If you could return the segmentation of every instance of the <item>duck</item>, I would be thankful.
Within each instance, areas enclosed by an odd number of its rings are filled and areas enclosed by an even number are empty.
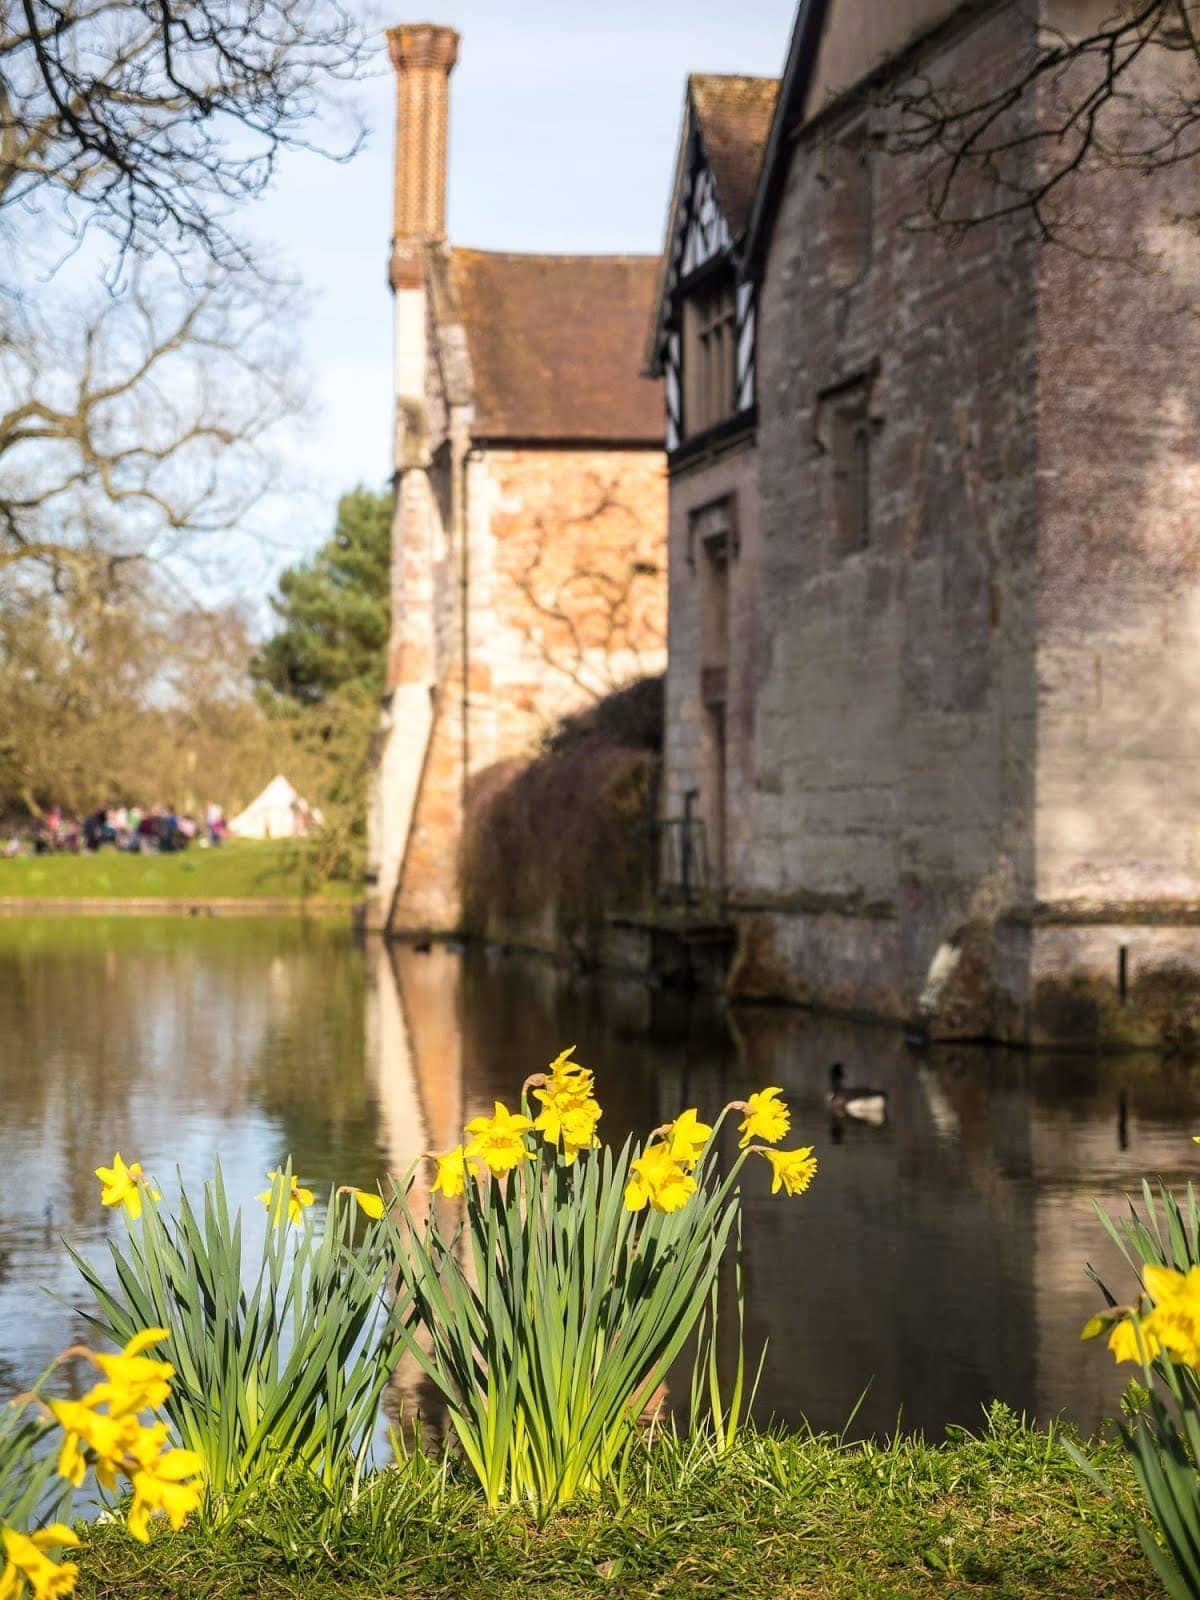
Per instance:
[[[829,1071],[830,1090],[826,1097],[826,1104],[836,1117],[846,1118],[880,1127],[886,1119],[888,1093],[882,1089],[860,1085],[846,1088],[844,1068],[840,1062],[834,1062]]]

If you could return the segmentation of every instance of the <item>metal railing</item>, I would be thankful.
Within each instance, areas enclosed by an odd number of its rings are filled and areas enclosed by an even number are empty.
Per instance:
[[[652,826],[653,878],[656,901],[691,908],[710,900],[714,892],[704,819],[695,812],[696,791],[689,791],[685,796],[684,815],[660,819]]]

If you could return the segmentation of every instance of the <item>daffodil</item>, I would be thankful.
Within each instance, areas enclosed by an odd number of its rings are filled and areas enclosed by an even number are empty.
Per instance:
[[[713,1127],[699,1121],[697,1111],[692,1107],[682,1112],[667,1129],[666,1140],[672,1157],[689,1169],[695,1166],[712,1135]]]
[[[780,1098],[782,1092],[779,1087],[772,1086],[751,1095],[745,1105],[746,1114],[740,1125],[742,1136],[738,1147],[745,1149],[753,1139],[758,1139],[770,1144],[775,1144],[785,1137],[790,1127],[790,1110]]]
[[[818,1166],[811,1147],[800,1147],[789,1151],[765,1150],[761,1152],[770,1164],[773,1173],[771,1191],[775,1195],[782,1187],[789,1196],[803,1193],[809,1186]]]
[[[156,1449],[166,1437],[166,1424],[142,1425],[132,1411],[127,1409],[115,1414],[105,1414],[83,1401],[51,1400],[48,1407],[65,1432],[56,1470],[59,1475],[76,1486],[82,1483],[89,1463],[87,1451],[98,1482],[109,1491],[116,1489],[118,1476],[139,1450],[144,1452],[150,1441]]]
[[[1148,1321],[1154,1336],[1168,1351],[1174,1359],[1191,1366],[1200,1366],[1200,1266],[1192,1266],[1186,1274],[1148,1264],[1143,1271],[1143,1283],[1155,1306]]]
[[[175,1368],[170,1363],[149,1358],[143,1352],[170,1336],[167,1329],[151,1328],[134,1335],[119,1354],[86,1352],[87,1359],[104,1373],[107,1382],[94,1386],[82,1403],[91,1407],[107,1403],[112,1415],[158,1408],[167,1400]]]
[[[50,1600],[73,1593],[78,1572],[77,1564],[72,1562],[55,1563],[46,1555],[47,1550],[63,1546],[77,1546],[80,1542],[74,1531],[62,1524],[53,1524],[28,1536],[6,1527],[0,1530],[5,1562],[0,1574],[0,1600],[15,1600],[22,1592],[23,1582],[27,1582],[34,1600]]]
[[[130,1475],[133,1491],[133,1499],[128,1516],[128,1528],[131,1535],[141,1543],[149,1541],[149,1519],[158,1510],[165,1515],[172,1528],[178,1530],[191,1512],[198,1508],[202,1498],[202,1489],[199,1477],[202,1467],[201,1458],[195,1451],[173,1448],[161,1452],[145,1450]]]
[[[296,1176],[291,1174],[289,1190],[280,1193],[277,1204],[274,1199],[276,1187],[283,1177],[281,1168],[268,1171],[267,1178],[272,1187],[256,1196],[272,1215],[272,1220],[277,1226],[284,1220],[285,1208],[287,1221],[292,1224],[300,1223],[304,1208],[312,1206],[314,1202],[313,1191],[300,1186]]]
[[[351,1192],[360,1209],[372,1220],[380,1220],[384,1213],[384,1202],[382,1196],[375,1192],[354,1188]]]
[[[437,1167],[436,1175],[431,1188],[431,1193],[440,1193],[447,1198],[456,1198],[464,1193],[466,1178],[466,1151],[461,1143],[450,1151],[434,1157]]]
[[[533,1125],[551,1146],[562,1144],[566,1164],[572,1164],[580,1152],[597,1146],[596,1128],[603,1112],[593,1096],[594,1074],[569,1060],[575,1046],[570,1046],[552,1062],[541,1087],[534,1089],[534,1096],[543,1106]]]
[[[502,1175],[511,1171],[524,1159],[533,1159],[533,1153],[526,1148],[523,1136],[533,1128],[532,1120],[522,1115],[509,1112],[501,1102],[496,1101],[494,1115],[490,1117],[477,1117],[467,1124],[467,1133],[473,1136],[465,1151],[466,1157],[481,1160],[494,1175]]]
[[[696,1181],[672,1154],[667,1144],[656,1143],[649,1146],[641,1156],[631,1161],[630,1169],[633,1174],[625,1189],[624,1202],[627,1209],[634,1212],[642,1210],[649,1204],[655,1211],[665,1214],[676,1211],[685,1205],[697,1188]]]
[[[1152,1362],[1160,1352],[1161,1347],[1150,1318],[1136,1319],[1131,1315],[1119,1320],[1112,1326],[1107,1345],[1118,1363],[1129,1361],[1140,1365],[1143,1361]]]
[[[154,1201],[161,1199],[161,1195],[149,1187],[140,1162],[127,1165],[118,1152],[111,1167],[98,1167],[94,1173],[101,1183],[101,1203],[106,1207],[124,1206],[132,1220],[136,1220],[141,1216],[143,1205],[143,1188]]]

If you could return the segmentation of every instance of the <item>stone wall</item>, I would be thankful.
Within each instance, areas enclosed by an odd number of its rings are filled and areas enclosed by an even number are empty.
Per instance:
[[[846,206],[859,204],[839,141],[864,138],[861,126],[826,118],[797,139],[765,269],[759,312],[759,460],[764,613],[756,649],[764,662],[746,736],[754,750],[752,833],[734,887],[744,933],[734,990],[748,994],[778,992],[898,1018],[911,1015],[951,951],[957,985],[981,968],[992,975],[991,926],[1000,911],[1031,898],[1034,711],[1031,616],[1036,519],[1036,256],[1023,223],[984,223],[956,240],[908,226],[923,197],[915,162],[880,152],[878,108],[870,131],[866,226],[847,227]],[[991,60],[1011,53],[1011,17],[995,16],[948,39],[935,66],[967,94],[986,90]],[[837,428],[845,404],[869,419],[866,536],[848,540],[839,500]],[[983,982],[956,1004],[954,1032],[1002,1032],[1014,998]]]
[[[1035,816],[1037,928],[1032,959],[1033,1034],[1038,1039],[1106,1037],[1129,1043],[1186,1040],[1200,1033],[1200,649],[1200,292],[1195,230],[1170,219],[1195,209],[1196,161],[1148,175],[1094,166],[1073,181],[1069,196],[1069,241],[1085,238],[1094,258],[1066,248],[1043,251],[1039,275],[1038,467],[1041,518],[1037,582],[1037,772]],[[1170,90],[1167,57],[1159,50],[1152,59],[1153,83],[1127,84],[1159,98]],[[1194,81],[1194,64],[1177,58],[1181,94]],[[1070,0],[1068,21],[1100,8]],[[1115,140],[1118,125],[1110,114],[1104,134]],[[1049,20],[1063,22],[1063,6],[1055,2]],[[1136,116],[1136,102],[1127,102],[1122,121]],[[1044,115],[1057,111],[1047,90]]]
[[[414,715],[405,727],[397,721],[405,697],[394,690],[391,743],[407,744],[416,794],[388,927],[396,933],[452,932],[462,928],[461,854],[466,798],[470,783],[494,764],[532,755],[557,719],[636,677],[661,672],[665,663],[664,460],[658,450],[475,448],[457,477],[448,440],[436,446],[429,469],[402,475],[397,530],[397,604],[394,682],[419,673],[433,711],[428,739],[419,747]],[[386,749],[379,770],[388,771]]]
[[[707,455],[677,468],[671,476],[669,532],[669,633],[662,811],[665,818],[682,818],[692,793],[712,848],[713,874],[727,884],[739,882],[756,828],[762,826],[763,800],[753,781],[752,711],[762,667],[761,632],[760,540],[758,527],[757,464],[752,434],[714,455]],[[702,542],[708,508],[718,508],[729,520],[727,643],[726,651],[724,797],[719,803],[714,792],[720,769],[713,748],[713,710],[704,697],[705,642],[703,621],[705,584],[712,581],[712,570]]]
[[[531,753],[554,722],[634,679],[663,672],[666,657],[665,462],[660,450],[521,449],[490,448],[483,457],[483,482],[472,481],[469,517],[481,516],[472,534],[470,579],[472,719],[471,773],[505,758]]]

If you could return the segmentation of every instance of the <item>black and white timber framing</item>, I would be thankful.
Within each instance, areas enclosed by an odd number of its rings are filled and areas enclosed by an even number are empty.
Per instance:
[[[667,450],[672,453],[685,442],[682,367],[682,305],[689,291],[723,268],[733,271],[736,285],[736,416],[752,411],[755,401],[755,286],[743,276],[735,242],[722,209],[694,108],[689,107],[686,143],[672,206],[670,240],[659,316],[654,369],[664,377]]]

